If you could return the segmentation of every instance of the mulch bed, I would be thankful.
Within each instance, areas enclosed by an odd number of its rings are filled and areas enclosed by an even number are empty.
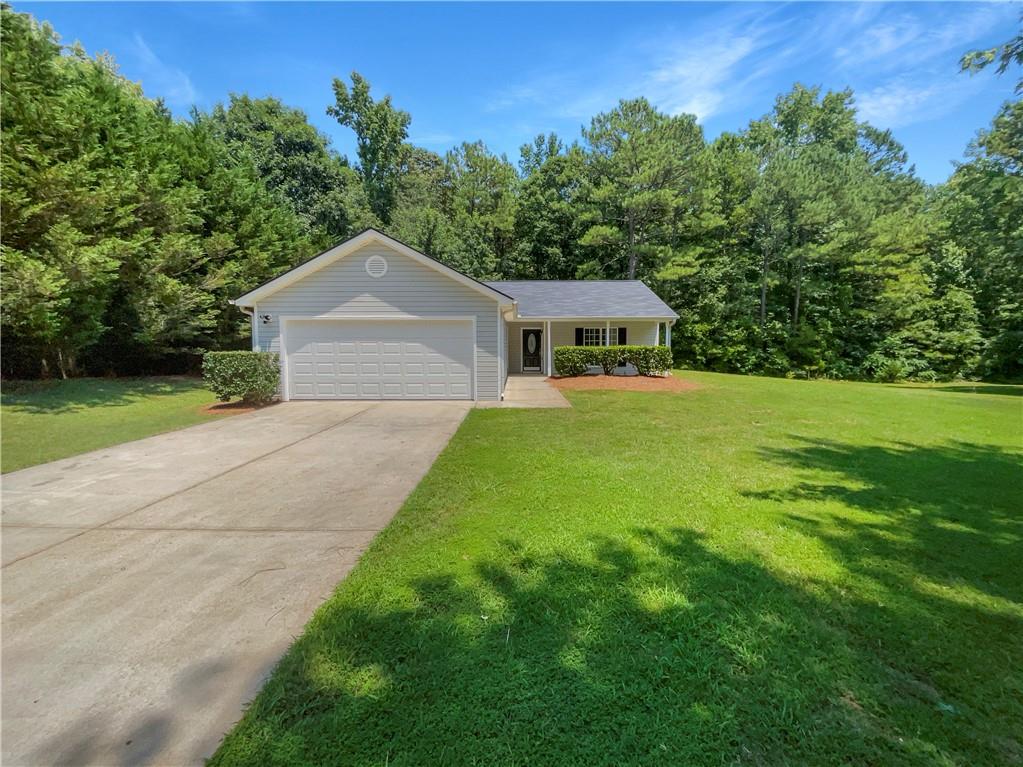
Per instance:
[[[235,415],[247,413],[266,408],[276,404],[276,402],[269,403],[264,405],[255,405],[241,401],[224,403],[220,402],[205,406],[201,408],[201,412],[213,415]]]
[[[554,377],[546,379],[556,388],[564,390],[607,390],[657,392],[677,392],[690,391],[701,388],[696,384],[674,376],[663,377],[641,376],[625,376],[585,375],[576,377]]]

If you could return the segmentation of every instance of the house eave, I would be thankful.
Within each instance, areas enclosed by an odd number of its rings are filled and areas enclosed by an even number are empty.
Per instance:
[[[370,228],[326,250],[229,302],[237,306],[251,307],[257,302],[301,280],[326,266],[350,255],[371,242],[379,242],[415,260],[496,301],[502,307],[515,305],[514,298],[450,267],[435,259],[375,229]]]

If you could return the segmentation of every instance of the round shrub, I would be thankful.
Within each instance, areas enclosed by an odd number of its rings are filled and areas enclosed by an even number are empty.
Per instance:
[[[203,356],[203,375],[206,386],[224,403],[236,398],[254,404],[263,404],[270,401],[278,392],[280,380],[279,356],[275,353],[244,351],[208,352]]]

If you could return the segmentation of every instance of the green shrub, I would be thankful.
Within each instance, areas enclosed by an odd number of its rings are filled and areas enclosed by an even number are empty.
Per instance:
[[[593,347],[571,346],[555,347],[553,354],[554,358],[554,365],[558,375],[563,376],[577,376],[585,373],[590,364],[589,360],[593,357],[589,353]]]
[[[597,366],[601,367],[605,375],[613,375],[615,368],[625,363],[620,351],[626,347],[616,346],[605,346],[603,347],[589,347],[592,351],[594,362]]]
[[[628,362],[635,366],[639,374],[646,375],[663,374],[671,370],[673,362],[671,348],[664,346],[626,346],[621,348],[629,350],[624,355]]]
[[[280,374],[278,355],[274,353],[243,351],[207,352],[203,358],[203,375],[206,386],[223,402],[238,398],[246,402],[257,404],[269,402],[278,391]]]
[[[625,345],[621,346],[573,346],[555,347],[554,352],[554,363],[557,374],[563,376],[577,376],[583,374],[590,367],[599,367],[608,375],[612,375],[615,368],[627,364],[632,364],[641,375],[652,375],[666,372],[672,368],[672,357],[670,349],[664,346],[644,346]]]

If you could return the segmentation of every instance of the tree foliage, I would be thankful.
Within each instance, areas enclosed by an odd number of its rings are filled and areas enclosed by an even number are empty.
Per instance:
[[[356,134],[359,165],[371,209],[378,218],[385,223],[390,221],[398,175],[410,121],[409,114],[394,107],[389,96],[377,101],[370,96],[370,83],[357,72],[351,72],[351,87],[336,77],[333,82],[335,104],[327,108],[327,113],[336,118],[341,125],[351,128]]]
[[[930,188],[917,178],[904,149],[891,133],[861,121],[851,91],[824,92],[798,84],[745,129],[706,141],[693,116],[665,114],[640,97],[595,116],[573,143],[545,133],[522,148],[518,168],[480,142],[465,142],[442,155],[408,143],[409,115],[386,98],[373,99],[367,79],[334,80],[335,102],[327,111],[356,134],[358,157],[353,166],[296,110],[276,99],[232,94],[225,103],[180,121],[119,75],[113,62],[61,44],[51,29],[5,7],[2,13],[2,187],[0,193],[4,374],[43,375],[179,369],[203,351],[244,347],[248,320],[226,301],[367,226],[375,226],[478,279],[643,279],[681,315],[672,333],[676,363],[721,371],[876,379],[1023,376],[1023,104],[1005,104],[945,185]]]
[[[242,318],[226,300],[306,255],[310,249],[306,228],[292,210],[276,201],[251,163],[238,161],[204,122],[175,122],[161,104],[144,98],[138,87],[120,77],[109,58],[89,59],[79,47],[63,48],[52,30],[4,7],[2,11],[3,154],[0,211],[2,222],[4,370],[21,374],[72,374],[80,370],[131,372],[195,350],[242,343],[246,328]]]
[[[1004,74],[1012,65],[1023,66],[1023,29],[1014,37],[1002,44],[986,49],[970,51],[963,56],[960,63],[962,72],[976,73],[994,64],[998,74]],[[1017,82],[1015,89],[1017,94],[1023,94],[1023,76]],[[1023,12],[1020,16],[1021,27],[1023,27]]]

